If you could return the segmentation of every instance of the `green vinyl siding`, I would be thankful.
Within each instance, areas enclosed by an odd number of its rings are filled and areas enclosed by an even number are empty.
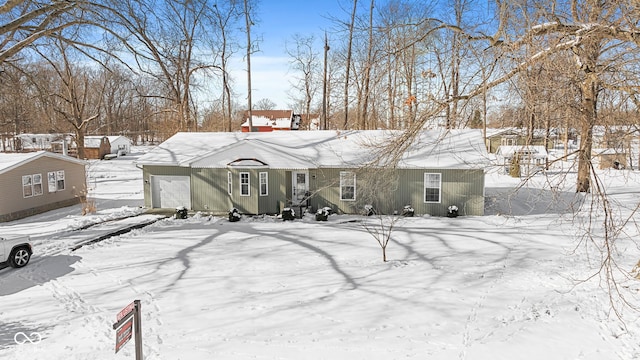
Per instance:
[[[150,193],[149,180],[151,175],[174,175],[191,176],[191,194],[192,210],[224,215],[234,206],[243,214],[277,214],[291,201],[292,171],[288,170],[261,168],[227,168],[221,169],[144,166],[145,205],[150,207]],[[400,213],[405,205],[411,205],[415,210],[416,215],[446,216],[448,206],[454,205],[458,206],[460,215],[484,215],[484,171],[480,169],[473,170],[451,169],[432,169],[398,169],[397,181],[389,193],[388,200],[374,205],[379,212],[391,214],[395,211]],[[352,214],[363,213],[365,202],[361,197],[365,190],[367,176],[379,176],[381,171],[344,168],[309,169],[309,188],[311,195],[309,202],[312,211],[327,206],[342,214]],[[441,198],[439,203],[424,203],[424,173],[434,173],[441,174]],[[345,201],[340,199],[340,171],[356,171],[356,201]],[[239,172],[248,172],[250,180],[250,196],[240,196]],[[260,196],[259,172],[268,172],[268,196]],[[228,172],[232,172],[232,194],[228,195]]]
[[[192,186],[193,210],[202,211],[218,214],[226,214],[230,209],[236,207],[242,214],[274,214],[279,213],[284,203],[285,191],[284,171],[268,169],[258,169],[236,168],[224,169],[194,168],[192,172]],[[249,173],[249,196],[242,196],[240,192],[240,173]],[[259,172],[266,172],[268,177],[268,196],[260,196]],[[228,192],[228,172],[231,172],[232,186],[231,196]]]
[[[193,201],[192,206],[194,210],[222,214],[228,212],[233,206],[231,199],[228,193],[228,173],[227,169],[211,169],[197,168],[192,170],[192,186],[191,188]],[[239,198],[239,179],[238,174],[232,173],[232,193],[237,192]]]
[[[458,206],[461,215],[484,215],[484,170],[430,169],[398,169],[398,176],[393,189],[389,189],[387,200],[373,204],[377,211],[390,214],[396,211],[400,213],[405,205],[411,205],[415,210],[416,214],[427,214],[435,216],[446,216],[448,207],[452,205]],[[338,213],[344,213],[351,214],[364,212],[365,201],[359,195],[364,194],[368,176],[379,176],[379,172],[374,169],[363,170],[345,169],[318,169],[310,171],[310,187],[313,194],[310,202],[313,209],[329,206]],[[441,198],[439,203],[424,203],[424,173],[436,173],[441,174]],[[339,180],[341,171],[356,171],[356,201],[345,201],[340,199],[340,185]],[[381,194],[385,191],[373,191]]]

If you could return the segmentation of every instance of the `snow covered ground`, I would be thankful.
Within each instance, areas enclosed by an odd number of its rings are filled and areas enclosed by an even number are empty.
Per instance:
[[[486,216],[449,218],[429,217],[402,218],[396,225],[385,263],[379,246],[360,224],[373,218],[331,215],[328,222],[317,222],[311,217],[289,223],[270,217],[246,218],[233,224],[222,218],[197,215],[184,220],[167,218],[142,229],[71,251],[67,239],[74,230],[93,223],[143,212],[141,172],[132,164],[134,156],[92,163],[89,169],[90,196],[96,201],[98,213],[82,217],[79,205],[0,225],[0,232],[31,234],[37,251],[27,268],[0,270],[0,359],[134,359],[133,340],[115,355],[115,324],[117,312],[137,298],[141,303],[144,359],[492,359],[640,359],[640,314],[620,305],[616,294],[612,302],[600,276],[582,282],[597,270],[600,255],[582,241],[587,221],[586,211],[568,212],[576,206],[573,178],[538,177],[515,193],[519,181],[493,170],[487,177],[487,212]],[[604,170],[600,173],[620,218],[626,217],[640,202],[640,172]],[[640,259],[639,246],[624,238],[618,242],[617,265],[629,272]],[[640,306],[640,280],[620,278],[621,290],[632,305]],[[640,220],[635,214],[625,229],[630,238],[639,236],[632,222]],[[597,226],[590,234],[598,241]]]

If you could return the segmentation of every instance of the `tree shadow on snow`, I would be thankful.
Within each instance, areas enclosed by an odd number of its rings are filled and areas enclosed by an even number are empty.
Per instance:
[[[528,188],[524,187],[514,189],[513,187],[499,187],[489,188],[485,188],[485,215],[506,215],[515,216],[549,214],[563,214],[575,212],[582,204],[584,198],[584,194],[553,189]]]
[[[21,292],[34,286],[42,285],[50,281],[67,275],[75,270],[71,265],[81,260],[81,256],[61,255],[55,255],[38,258],[34,257],[28,265],[22,268],[16,269],[9,267],[0,270],[0,296],[5,296]]]

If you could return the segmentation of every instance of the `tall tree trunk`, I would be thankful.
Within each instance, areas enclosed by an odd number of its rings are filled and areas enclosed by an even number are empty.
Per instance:
[[[596,124],[597,114],[598,79],[596,74],[589,71],[582,85],[583,100],[582,98],[582,116],[580,136],[580,145],[578,155],[578,168],[576,192],[582,192],[586,193],[590,192],[591,172],[592,168],[591,157],[593,142],[593,128]]]
[[[361,116],[361,128],[363,129],[372,128],[376,128],[371,126],[368,121],[368,112],[370,92],[370,87],[371,71],[373,60],[373,15],[375,0],[371,0],[370,6],[369,21],[369,36],[367,48],[367,55],[365,71],[364,77],[363,100]]]

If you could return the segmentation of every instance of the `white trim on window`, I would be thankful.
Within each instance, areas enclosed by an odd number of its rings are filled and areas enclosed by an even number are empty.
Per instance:
[[[227,175],[228,184],[227,188],[228,192],[228,195],[232,195],[232,175],[231,171],[228,171],[228,177]]]
[[[356,201],[356,176],[355,172],[347,171],[340,171],[340,200],[347,201]]]
[[[250,196],[250,173],[248,172],[241,172],[239,173],[240,185],[240,195],[243,196]]]
[[[32,175],[23,175],[22,178],[22,182],[23,196],[24,198],[28,198],[33,196],[33,184]]]
[[[259,175],[259,182],[260,188],[259,186],[260,196],[268,196],[268,172],[260,172]]]
[[[441,203],[441,173],[424,173],[424,189],[423,198],[425,203]]]
[[[42,195],[43,193],[42,174],[34,174],[33,176],[32,174],[33,182],[33,195],[36,196]]]
[[[65,190],[65,174],[64,170],[58,170],[60,171],[50,172],[47,173],[48,183],[48,192],[51,193],[59,191]]]

